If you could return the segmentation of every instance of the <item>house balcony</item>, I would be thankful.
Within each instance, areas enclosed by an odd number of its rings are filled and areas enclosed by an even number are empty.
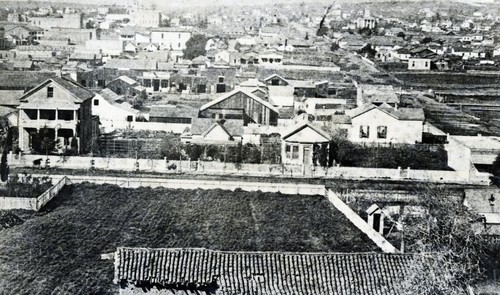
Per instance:
[[[78,120],[56,120],[40,119],[32,120],[24,118],[21,118],[19,124],[20,122],[19,127],[28,128],[34,128],[38,129],[46,127],[47,128],[52,128],[56,129],[57,128],[72,129],[76,127],[79,122]]]

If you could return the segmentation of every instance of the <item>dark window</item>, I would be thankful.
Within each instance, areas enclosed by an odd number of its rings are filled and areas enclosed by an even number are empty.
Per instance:
[[[168,82],[170,81],[166,80],[161,80],[161,88],[168,88]]]
[[[47,97],[53,97],[54,92],[54,88],[50,86],[48,87],[47,88]]]
[[[55,120],[56,112],[55,110],[40,110],[40,119],[47,120]]]
[[[377,138],[382,139],[388,138],[387,137],[387,126],[378,126],[377,129]]]
[[[218,79],[219,83],[224,83],[224,76],[219,76]]]
[[[369,126],[360,126],[360,138],[369,138]]]
[[[131,115],[127,116],[127,120],[128,122],[132,122],[133,121],[133,117],[134,116]]]
[[[99,106],[99,101],[100,100],[96,99],[94,101],[94,106]]]
[[[98,80],[98,87],[105,87],[105,80]]]
[[[152,84],[151,80],[144,80],[144,87],[147,87],[148,88],[152,86]]]
[[[58,113],[58,118],[59,120],[70,121],[74,119],[74,111],[72,110],[59,110]]]
[[[37,110],[31,109],[25,109],[24,111],[27,117],[31,120],[36,120],[37,118]]]

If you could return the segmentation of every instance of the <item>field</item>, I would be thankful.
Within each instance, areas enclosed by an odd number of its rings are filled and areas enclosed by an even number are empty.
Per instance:
[[[464,88],[472,88],[482,86],[486,86],[497,85],[500,81],[500,75],[496,74],[487,74],[453,73],[418,73],[401,72],[392,74],[397,78],[405,83],[403,84],[408,87],[422,87],[426,89],[432,88],[435,89]]]
[[[114,252],[118,246],[157,247],[202,247],[221,250],[288,251],[306,251],[359,252],[378,251],[377,247],[321,196],[294,196],[257,192],[234,192],[219,190],[178,190],[142,188],[136,189],[127,189],[109,185],[82,184],[69,186],[62,191],[59,197],[49,204],[43,212],[29,216],[21,215],[25,222],[0,231],[0,294],[114,294],[118,288],[112,284],[113,274],[113,261],[100,259],[101,254]]]

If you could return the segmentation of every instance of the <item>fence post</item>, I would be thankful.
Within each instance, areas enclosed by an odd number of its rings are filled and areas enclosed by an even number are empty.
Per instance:
[[[410,167],[407,167],[407,177],[408,179],[411,178],[410,175]]]

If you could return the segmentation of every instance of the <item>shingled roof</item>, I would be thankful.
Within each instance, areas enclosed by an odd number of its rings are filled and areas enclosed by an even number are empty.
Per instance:
[[[408,272],[408,264],[414,256],[406,254],[347,253],[297,253],[275,252],[230,252],[201,249],[156,249],[134,248],[118,248],[115,254],[115,283],[120,283],[122,287],[128,284],[139,286],[158,286],[169,289],[182,289],[203,290],[210,286],[216,290],[215,294],[276,294],[339,294],[382,295],[399,294],[396,285]]]

